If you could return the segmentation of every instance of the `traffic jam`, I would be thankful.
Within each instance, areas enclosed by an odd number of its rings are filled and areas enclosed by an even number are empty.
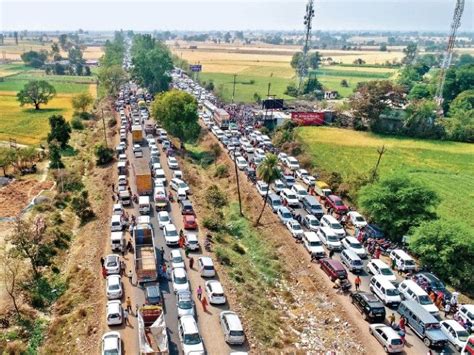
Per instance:
[[[185,91],[195,96],[199,104],[202,123],[217,139],[235,163],[241,174],[245,174],[260,196],[267,199],[267,205],[287,229],[292,238],[308,252],[311,261],[319,264],[324,273],[330,278],[338,294],[347,295],[355,308],[368,323],[368,332],[376,338],[386,353],[396,353],[406,351],[410,348],[419,349],[431,353],[473,353],[474,336],[470,336],[474,329],[474,305],[458,303],[459,292],[450,292],[437,276],[427,271],[419,270],[415,259],[411,257],[403,245],[396,245],[385,238],[383,231],[375,225],[367,222],[361,214],[351,208],[339,197],[333,194],[328,184],[301,168],[297,159],[277,150],[272,144],[271,138],[256,129],[262,125],[247,112],[230,107],[240,114],[232,115],[217,105],[215,97],[178,69],[173,74],[173,87]],[[258,179],[257,168],[269,152],[278,155],[280,178],[270,185]]]
[[[101,354],[123,354],[127,348],[133,353],[146,354],[180,353],[188,354],[223,353],[246,354],[247,344],[244,330],[239,315],[230,309],[223,286],[220,282],[212,259],[208,252],[211,236],[204,237],[200,232],[192,201],[191,192],[176,156],[176,150],[166,132],[149,119],[148,107],[153,97],[132,83],[123,86],[116,101],[116,113],[120,123],[120,142],[116,147],[117,161],[116,165],[117,183],[112,186],[113,207],[110,225],[110,236],[109,253],[101,259],[107,302],[105,318],[110,331],[102,336]],[[208,351],[210,344],[215,351]],[[220,327],[220,335],[214,329]]]

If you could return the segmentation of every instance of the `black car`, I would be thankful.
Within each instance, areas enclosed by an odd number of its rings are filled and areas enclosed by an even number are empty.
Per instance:
[[[437,277],[433,274],[428,272],[419,272],[413,278],[416,283],[428,293],[432,290],[439,295],[443,296],[444,300],[448,301],[451,299],[452,295],[446,288],[445,284]]]
[[[363,315],[364,319],[370,322],[382,323],[385,319],[386,314],[384,305],[378,300],[376,296],[370,293],[360,292],[355,292],[351,294],[351,301],[360,311]]]
[[[179,202],[182,216],[183,215],[195,215],[192,204],[190,200],[180,200]]]

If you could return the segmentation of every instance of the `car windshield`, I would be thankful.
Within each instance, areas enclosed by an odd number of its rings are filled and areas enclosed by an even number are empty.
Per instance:
[[[296,199],[296,196],[292,194],[287,194],[287,198],[290,199]]]
[[[174,278],[174,282],[177,284],[183,284],[187,283],[187,279],[186,276],[182,276],[184,277],[176,277]]]
[[[342,226],[338,223],[332,223],[331,225],[332,229],[336,229],[338,230],[342,229]]]
[[[387,268],[381,268],[380,270],[380,274],[385,276],[389,276],[393,275],[393,273],[391,269]]]
[[[266,184],[262,184],[261,186],[260,184],[260,188],[262,191],[266,191],[268,188],[268,186]]]
[[[308,195],[307,191],[303,189],[302,189],[298,191],[298,194],[302,196],[304,196]]]
[[[292,229],[298,231],[302,229],[300,225],[296,223],[294,224],[292,224]]]
[[[319,226],[319,221],[316,219],[311,219],[309,223],[310,225],[315,226]]]
[[[362,260],[354,260],[352,261],[353,265],[358,265],[356,266],[362,265],[363,265],[363,264]]]
[[[399,295],[399,291],[398,290],[394,288],[395,289],[387,289],[386,291],[388,296],[395,296]]]
[[[169,221],[169,217],[166,215],[161,215],[160,217],[160,221],[163,222],[165,222]]]
[[[111,349],[107,350],[104,350],[103,354],[106,355],[117,355],[119,354],[117,350],[115,349]]]
[[[183,188],[181,189],[187,188],[187,184],[183,182],[184,183],[179,183],[179,188]]]
[[[322,246],[320,245],[322,244],[318,241],[313,241],[308,244],[312,247]]]
[[[330,234],[327,238],[328,241],[331,242],[337,242],[339,241],[338,237],[331,235]]]
[[[187,299],[183,299],[185,300],[180,300],[178,303],[178,307],[182,309],[191,309],[193,305],[191,300]]]
[[[231,332],[230,330],[230,335],[233,336],[244,336],[244,332],[242,331],[238,331],[232,330]]]
[[[394,345],[402,345],[403,343],[402,339],[398,338],[395,338],[391,340],[391,344]]]
[[[431,283],[431,287],[434,289],[439,289],[437,290],[445,289],[445,285],[439,280],[433,280]]]
[[[172,262],[174,263],[178,263],[183,262],[183,260],[181,256],[176,256],[172,258]]]
[[[171,237],[179,235],[178,234],[176,230],[167,230],[166,233],[166,235]]]
[[[350,246],[355,249],[362,249],[362,246],[358,243],[350,243]]]
[[[469,333],[466,331],[459,331],[457,332],[458,338],[461,342],[466,342],[469,336]]]
[[[413,260],[405,260],[404,263],[406,266],[414,266],[415,264]]]
[[[335,200],[334,202],[336,206],[343,206],[343,202],[340,200]]]
[[[282,214],[283,218],[288,219],[286,218],[290,218],[292,217],[290,213],[288,212],[283,212]]]
[[[432,302],[428,295],[420,295],[419,298],[419,303],[422,305],[427,305],[432,304]]]
[[[202,342],[199,334],[197,333],[193,333],[195,334],[185,334],[184,337],[184,344],[187,345],[196,345]]]
[[[108,262],[107,263],[106,266],[108,267],[112,267],[117,265],[117,262],[115,260],[111,259],[110,259],[106,261]]]
[[[118,290],[119,288],[119,284],[111,284],[110,286],[109,284],[109,289],[112,290]]]
[[[355,219],[355,221],[360,222],[364,222],[364,218],[361,216],[357,216]]]

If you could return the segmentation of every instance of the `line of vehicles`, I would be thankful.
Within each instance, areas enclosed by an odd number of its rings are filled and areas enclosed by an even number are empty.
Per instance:
[[[168,343],[168,334],[164,316],[165,312],[163,298],[157,280],[168,280],[176,299],[177,324],[180,347],[184,354],[205,354],[204,343],[199,331],[196,311],[186,265],[181,249],[185,248],[192,252],[200,250],[198,225],[192,202],[189,198],[190,192],[175,156],[175,149],[168,138],[166,131],[147,121],[146,106],[140,106],[136,103],[143,99],[138,92],[127,85],[122,89],[116,104],[121,123],[120,134],[120,144],[116,147],[118,182],[118,200],[112,209],[110,246],[113,251],[122,252],[133,248],[134,268],[132,278],[136,284],[144,289],[146,303],[137,311],[140,354],[165,353],[169,350]],[[105,263],[114,262],[114,274],[106,277],[108,303],[107,308],[108,326],[121,325],[124,321],[122,301],[124,295],[120,272],[120,257],[113,253],[105,259]],[[203,255],[197,258],[195,266],[201,277],[205,279],[203,292],[210,304],[217,305],[226,304],[227,300],[221,283],[215,279],[216,273],[212,259]],[[227,310],[219,313],[219,318],[225,342],[238,345],[245,343],[245,335],[241,321],[235,312]],[[103,337],[102,348],[103,354],[122,354],[120,332],[108,332]],[[159,251],[156,240],[162,236],[166,246],[170,247],[169,262],[169,269],[163,269],[163,250]],[[182,219],[184,230],[179,230],[173,220],[171,212],[173,202],[177,202]],[[124,206],[138,207],[139,216],[129,224]],[[165,163],[172,175],[169,179],[161,165],[160,156],[166,154]],[[127,156],[127,141],[131,132],[133,156]],[[129,178],[132,173],[134,177],[136,194],[132,193]],[[126,242],[125,231],[128,226],[131,236],[131,248]],[[149,161],[143,153],[145,145],[150,151]],[[140,127],[142,133],[137,133],[136,125]],[[154,230],[154,224],[158,226],[159,230]],[[156,218],[156,222],[152,223],[152,218]]]
[[[430,297],[432,293],[450,303],[453,296],[457,299],[457,293],[451,294],[436,276],[428,272],[416,272],[416,262],[407,252],[384,240],[382,231],[376,226],[368,223],[361,214],[350,209],[339,196],[334,195],[328,185],[301,168],[297,159],[275,149],[269,137],[262,134],[252,126],[236,125],[224,127],[215,121],[211,106],[201,99],[203,89],[189,78],[174,74],[175,87],[182,88],[191,93],[199,92],[196,97],[203,108],[200,114],[202,121],[227,150],[239,169],[244,172],[255,185],[257,191],[263,198],[267,197],[269,206],[288,230],[295,240],[301,243],[311,256],[319,261],[322,270],[338,285],[351,285],[347,271],[363,276],[367,273],[373,275],[366,280],[368,291],[350,292],[351,301],[366,320],[370,322],[369,331],[382,345],[386,352],[395,353],[404,350],[404,334],[386,323],[386,305],[405,318],[406,323],[428,348],[447,349],[448,344],[467,354],[473,354],[474,340],[469,335],[474,329],[474,305],[461,305],[457,310],[456,319],[442,319],[439,309]],[[256,168],[263,160],[268,152],[277,153],[282,176],[270,186],[256,178]],[[368,257],[380,248],[400,273],[409,273],[413,278],[400,281],[389,266],[378,257]],[[364,231],[362,239],[348,233],[347,225]],[[338,257],[331,257],[337,251]]]

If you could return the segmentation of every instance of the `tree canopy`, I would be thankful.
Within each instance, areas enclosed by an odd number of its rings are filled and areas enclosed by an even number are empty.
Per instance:
[[[71,129],[70,124],[66,121],[62,115],[54,115],[49,117],[50,131],[47,138],[48,143],[55,141],[59,142],[60,147],[64,149],[67,145],[70,138]]]
[[[153,38],[149,35],[135,35],[131,51],[132,53],[132,76],[140,84],[148,89],[151,93],[158,93],[168,90],[171,79],[169,74],[173,68],[172,56],[168,48],[161,42]]]
[[[77,111],[84,112],[86,112],[91,105],[93,104],[94,100],[92,96],[88,93],[81,93],[72,97],[72,100],[71,98],[73,108]]]
[[[127,74],[122,67],[122,65],[112,65],[110,66],[101,66],[99,69],[98,76],[100,84],[103,85],[106,91],[109,95],[113,95],[117,94],[119,90],[121,85],[127,82],[128,78]]]
[[[434,206],[438,203],[439,199],[435,192],[429,189],[420,183],[402,175],[395,175],[370,185],[366,185],[360,190],[358,198],[359,206],[366,213],[370,220],[378,224],[388,235],[392,240],[401,241],[402,237],[407,234],[410,229],[419,225],[423,222],[437,217],[433,211]]]
[[[193,96],[185,92],[175,90],[163,93],[156,97],[152,105],[152,115],[156,121],[162,125],[170,134],[184,141],[191,141],[198,138],[200,131],[200,127],[198,123],[197,102]]]
[[[437,123],[436,114],[437,105],[434,101],[423,99],[424,100],[414,101],[408,105],[405,111],[404,126],[403,124],[404,133],[408,136],[422,138],[430,138],[432,139],[444,137],[443,127]]]
[[[47,58],[47,52],[45,51],[29,51],[22,54],[21,53],[21,58],[26,65],[35,68],[40,68],[44,65]]]
[[[26,104],[30,104],[34,106],[36,110],[39,110],[41,104],[46,104],[56,95],[56,91],[54,87],[46,81],[42,80],[33,80],[25,84],[24,88],[20,90],[17,94],[17,98],[21,106],[23,106]]]
[[[470,292],[471,296],[474,289],[474,280],[472,277],[472,262],[474,259],[474,237],[473,230],[466,225],[459,222],[444,220],[437,220],[423,223],[414,231],[409,243],[410,249],[418,256],[421,263],[457,289]]]

